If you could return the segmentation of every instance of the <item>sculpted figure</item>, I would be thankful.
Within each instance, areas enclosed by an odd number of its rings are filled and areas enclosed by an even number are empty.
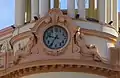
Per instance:
[[[1,52],[6,52],[6,44],[5,41],[1,47]]]
[[[13,64],[15,65],[19,64],[19,63],[21,60],[22,59],[29,55],[29,53],[27,52],[22,51],[24,50],[21,50],[17,51],[17,52],[15,56],[13,56]]]
[[[4,68],[4,62],[3,57],[0,57],[0,68]]]
[[[20,55],[19,55],[15,56],[15,58],[13,60],[13,64],[16,65],[19,63],[22,58],[22,56]]]
[[[78,30],[75,34],[74,38],[76,39],[74,40],[75,44],[80,48],[80,54],[84,56],[93,57],[93,61],[94,60],[98,62],[102,62],[102,59],[100,55],[96,46],[94,45],[86,45],[85,38],[84,40],[84,35],[79,31]]]
[[[35,33],[32,32],[32,33],[31,37],[30,37],[28,42],[26,46],[25,52],[27,52],[31,54],[33,53],[31,51],[32,49],[35,45],[36,43],[37,45],[37,38],[35,34]]]
[[[37,42],[37,38],[33,32],[31,36],[32,37],[30,37],[28,42],[26,46],[25,45],[25,50],[21,50],[21,49],[17,51],[17,52],[13,59],[13,64],[16,65],[19,63],[22,58],[24,58],[29,55],[33,53],[31,51],[32,49],[35,45]]]
[[[0,44],[0,52],[1,52],[3,44]]]

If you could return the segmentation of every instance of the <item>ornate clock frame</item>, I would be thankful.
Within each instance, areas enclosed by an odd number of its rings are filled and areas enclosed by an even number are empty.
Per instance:
[[[49,55],[57,56],[64,53],[69,46],[69,45],[71,42],[71,40],[74,34],[73,34],[75,31],[76,30],[72,23],[72,19],[71,19],[67,16],[63,15],[61,11],[58,9],[54,9],[54,11],[52,10],[50,10],[49,15],[45,17],[41,18],[41,20],[37,21],[37,22],[33,28],[30,30],[35,33],[38,39],[38,41],[37,45],[41,47],[42,50],[40,51],[45,52]],[[54,50],[56,49],[50,49],[44,44],[43,39],[43,35],[46,29],[47,29],[52,26],[54,25],[58,25],[62,27],[67,31],[68,35],[68,40],[65,46],[59,49]]]
[[[31,28],[31,31],[25,32],[18,35],[12,38],[11,41],[10,40],[12,47],[18,41],[23,40],[21,39],[30,37],[27,45],[26,45],[24,50],[19,50],[16,52],[16,56],[13,56],[13,54],[9,55],[8,58],[13,58],[13,59],[8,61],[13,62],[12,65],[8,62],[6,66],[7,67],[8,65],[8,68],[5,69],[0,72],[0,78],[19,78],[28,75],[36,73],[45,72],[57,72],[61,71],[68,72],[83,72],[100,75],[110,78],[119,78],[120,76],[120,72],[119,70],[120,66],[117,67],[117,64],[113,65],[114,64],[110,64],[104,63],[104,61],[100,55],[98,54],[99,52],[96,46],[94,45],[86,45],[86,43],[84,39],[84,34],[81,33],[86,32],[86,31],[81,32],[73,22],[72,19],[67,16],[63,15],[61,11],[58,9],[53,9],[49,11],[48,15],[38,20],[33,28]],[[43,34],[46,29],[53,25],[58,25],[62,26],[68,30],[69,34],[69,40],[68,45],[62,48],[57,52],[57,50],[51,50],[46,47],[43,42]],[[119,51],[118,49],[114,49],[118,51],[114,51],[113,49],[113,53]],[[115,60],[114,60],[113,63],[117,61]]]

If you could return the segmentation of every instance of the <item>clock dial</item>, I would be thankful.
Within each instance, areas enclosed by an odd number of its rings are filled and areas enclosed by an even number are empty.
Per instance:
[[[53,25],[55,26],[52,26],[45,31],[44,34],[43,40],[46,46],[51,49],[58,49],[63,47],[63,45],[64,47],[68,40],[68,34],[66,30],[62,27],[57,25]]]

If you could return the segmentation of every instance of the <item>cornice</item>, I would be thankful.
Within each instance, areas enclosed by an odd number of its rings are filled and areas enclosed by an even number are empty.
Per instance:
[[[119,33],[114,26],[106,24],[107,23],[102,23],[98,22],[100,23],[88,21],[87,20],[82,18],[78,19],[73,18],[73,20],[86,22],[87,24],[87,22],[90,23],[98,24],[102,26],[102,27],[106,27],[114,29],[117,33]]]
[[[84,34],[87,35],[95,36],[116,42],[116,37],[107,33],[94,30],[87,29],[81,28],[77,26],[74,25],[72,19],[67,16],[63,15],[59,9],[53,9],[49,12],[48,16],[46,16],[38,20],[33,28],[29,31],[24,32],[17,35],[13,37],[10,41],[13,47],[16,46],[15,43],[23,39],[27,38],[29,39],[27,43],[24,48],[26,49],[19,49],[15,51],[17,52],[11,52],[16,54],[14,55],[12,54],[5,57],[9,57],[5,60],[8,61],[5,69],[0,71],[0,78],[18,78],[32,74],[46,72],[61,72],[59,71],[68,72],[83,72],[93,74],[101,75],[106,77],[110,77],[119,73],[120,71],[120,66],[117,64],[114,65],[110,63],[111,61],[110,59],[104,58],[99,54],[100,52],[98,49],[98,47],[92,44],[87,44],[85,40],[84,39]],[[43,40],[43,36],[44,30],[49,27],[56,24],[64,27],[70,31],[70,38],[69,42],[67,46],[58,50],[49,49],[44,46]],[[11,58],[13,59],[8,59]]]
[[[17,42],[24,39],[29,37],[31,34],[30,35],[31,32],[30,31],[26,31],[26,32],[21,33],[13,37],[12,37],[10,41],[12,45]]]
[[[103,76],[108,77],[115,74],[119,72],[119,71],[114,70],[107,67],[111,67],[108,65],[103,65],[105,64],[100,65],[92,61],[87,61],[73,60],[69,59],[71,60],[62,59],[64,60],[45,60],[37,61],[26,63],[20,64],[7,69],[3,71],[0,71],[0,76],[1,76],[0,78],[2,78],[2,76],[4,76],[3,78],[7,77],[12,78],[18,78],[29,75],[30,74],[40,73],[45,72],[61,72],[59,71],[66,72],[82,72],[91,74],[95,74]]]
[[[0,31],[0,37],[2,37],[13,32],[15,30],[11,27],[6,27],[8,28],[5,28],[1,30]]]
[[[105,32],[102,32],[94,30],[89,29],[81,28],[81,32],[85,34],[85,35],[89,35],[98,37],[106,39],[114,42],[114,44],[117,40],[117,37],[112,35]]]

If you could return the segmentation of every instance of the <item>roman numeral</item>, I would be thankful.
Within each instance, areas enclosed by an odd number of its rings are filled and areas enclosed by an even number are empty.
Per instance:
[[[58,28],[55,28],[55,32],[58,32]]]
[[[58,45],[61,46],[63,44],[61,43]]]
[[[57,47],[57,44],[55,44],[55,47]]]
[[[62,43],[64,43],[64,40],[62,40]]]
[[[48,39],[47,43],[49,44],[50,42]]]

